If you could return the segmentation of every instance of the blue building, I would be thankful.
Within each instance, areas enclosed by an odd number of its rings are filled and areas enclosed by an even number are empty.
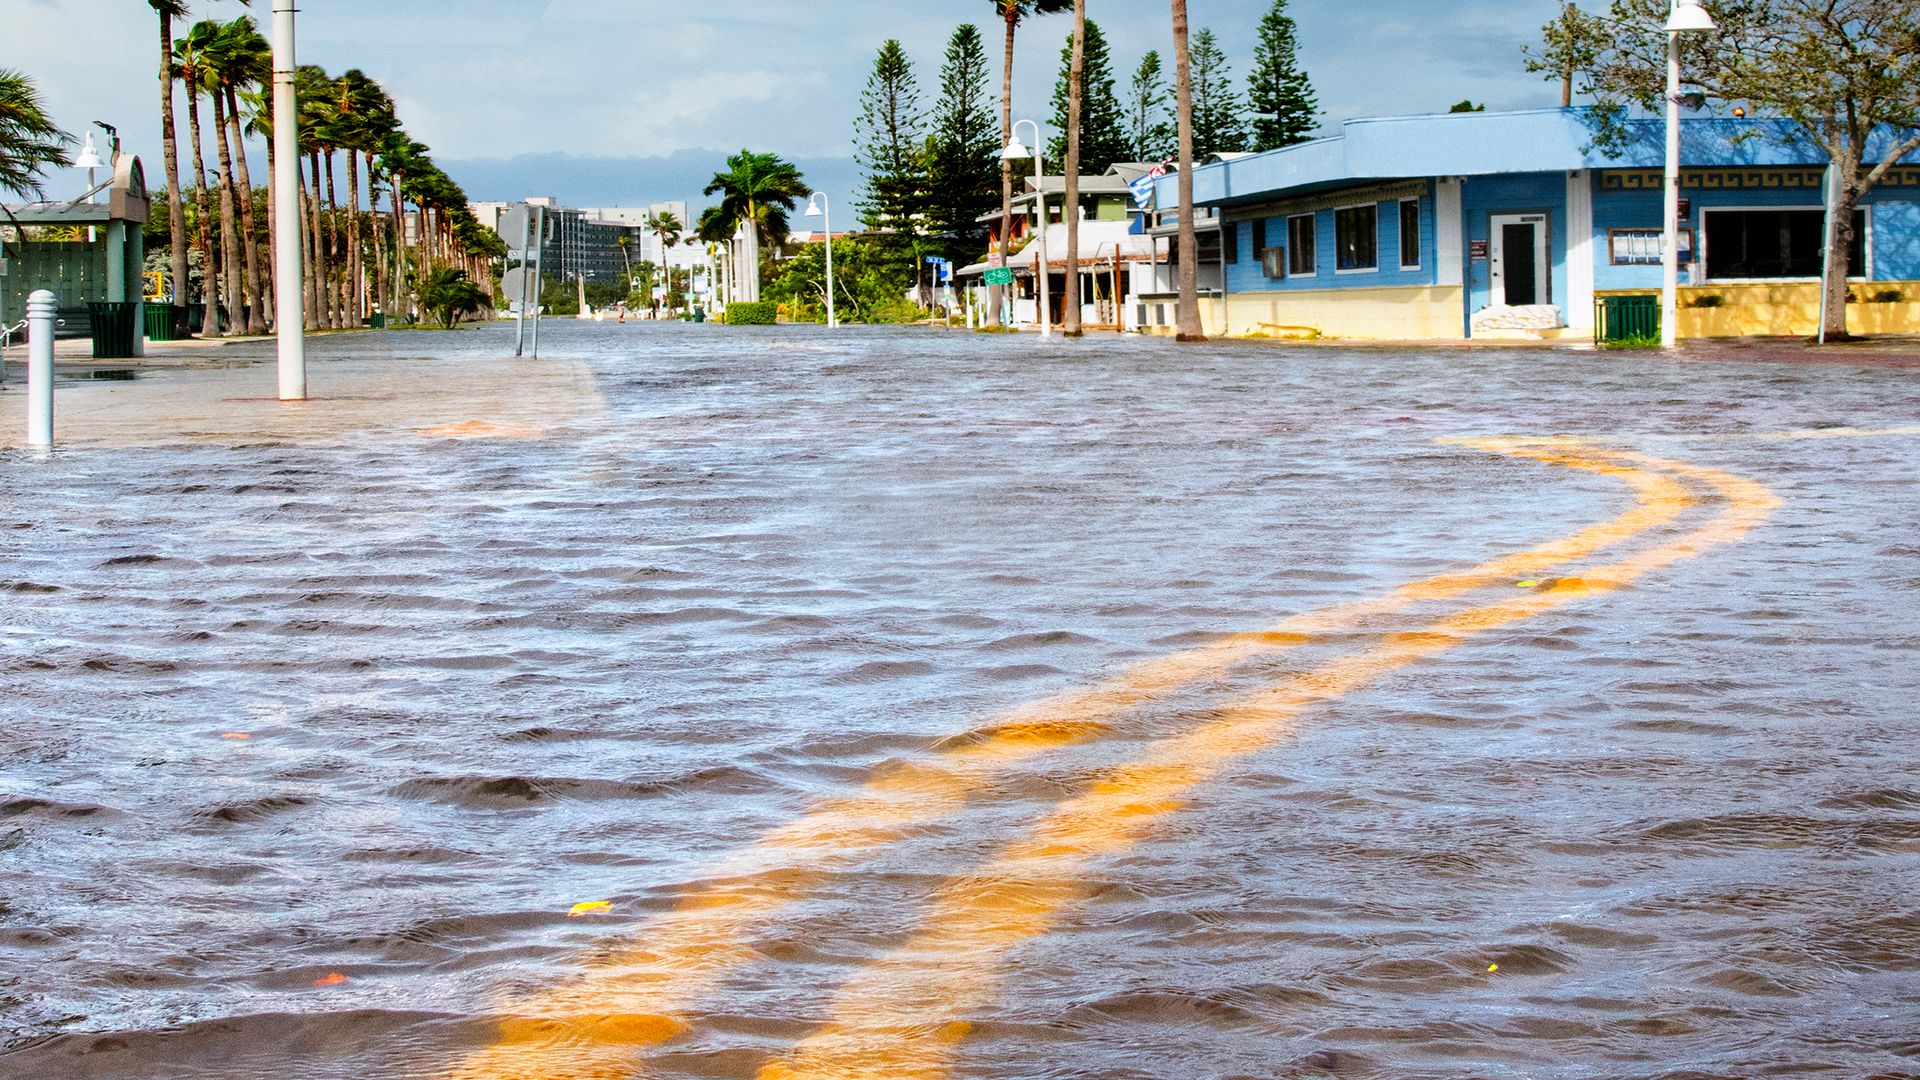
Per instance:
[[[1578,110],[1541,110],[1365,119],[1346,122],[1339,136],[1200,166],[1194,173],[1196,215],[1219,220],[1222,292],[1202,303],[1209,334],[1405,339],[1591,336],[1598,298],[1659,292],[1664,128],[1660,121],[1631,121],[1629,145],[1613,155],[1590,146],[1592,134]],[[1817,327],[1824,228],[1825,156],[1818,147],[1792,137],[1792,128],[1742,120],[1693,119],[1682,128],[1681,336],[1811,334]],[[1851,322],[1860,333],[1920,332],[1920,153],[1902,160],[1867,197],[1859,214]],[[1157,186],[1157,206],[1172,209],[1177,195],[1171,175]]]

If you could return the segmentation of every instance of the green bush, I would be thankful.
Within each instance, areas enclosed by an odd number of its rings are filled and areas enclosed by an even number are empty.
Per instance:
[[[727,305],[724,312],[724,320],[727,325],[772,325],[776,323],[778,304],[768,301],[761,302],[738,302]]]
[[[1694,308],[1705,309],[1720,308],[1725,306],[1725,297],[1718,294],[1706,294],[1695,297],[1689,305]]]
[[[1901,303],[1905,298],[1903,292],[1897,288],[1877,291],[1873,297],[1873,303]]]

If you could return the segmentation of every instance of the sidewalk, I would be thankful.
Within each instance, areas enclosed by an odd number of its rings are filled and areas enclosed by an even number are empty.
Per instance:
[[[56,355],[55,448],[161,447],[183,443],[344,443],[370,439],[563,437],[572,424],[604,413],[604,401],[585,363],[561,359],[532,362],[482,356],[442,357],[397,356],[375,349],[310,351],[308,376],[311,399],[300,402],[277,401],[272,339],[236,339],[226,342],[156,343],[154,354],[142,359],[93,361],[87,356]],[[6,380],[0,386],[0,448],[22,448],[26,430],[25,349],[8,349]]]

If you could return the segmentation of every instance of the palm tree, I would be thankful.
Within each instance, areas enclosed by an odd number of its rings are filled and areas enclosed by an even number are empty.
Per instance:
[[[170,241],[169,271],[175,302],[184,301],[188,280],[188,259],[183,206],[179,183],[178,154],[173,95],[174,72],[173,61],[172,19],[186,17],[188,12],[185,0],[147,0],[158,19],[161,60],[159,72],[165,179]]]
[[[48,167],[64,167],[67,163],[65,148],[72,140],[53,123],[35,86],[25,74],[14,70],[0,68],[0,189],[25,197],[42,195],[40,171]]]
[[[743,300],[756,301],[759,297],[759,251],[762,240],[781,244],[789,234],[789,214],[810,192],[797,167],[773,154],[743,150],[727,159],[727,171],[716,174],[704,190],[706,195],[722,194],[721,202],[701,215],[701,238],[722,243],[744,230],[745,250],[741,258],[746,265],[742,281]]]
[[[1204,341],[1204,332],[1199,315],[1197,277],[1197,241],[1193,218],[1193,117],[1187,0],[1171,0],[1172,28],[1176,67],[1176,101],[1179,165],[1178,188],[1178,243],[1179,247],[1178,292],[1176,307],[1176,341]]]
[[[1086,0],[1074,0],[1074,26],[1069,76],[1068,129],[1066,133],[1067,148],[1063,165],[1064,181],[1063,216],[1066,222],[1066,288],[1063,297],[1064,311],[1063,332],[1066,337],[1082,337],[1079,261],[1079,175],[1081,156],[1081,133],[1084,92],[1084,66],[1086,35]],[[1039,273],[1050,273],[1049,268],[1041,267]],[[1039,226],[1044,229],[1047,225],[1043,220]]]
[[[339,80],[340,91],[337,105],[343,146],[346,151],[349,203],[347,254],[348,302],[346,312],[348,324],[358,326],[362,317],[362,280],[364,273],[361,231],[359,175],[359,153],[371,153],[381,134],[392,121],[394,110],[392,99],[380,85],[356,68],[345,73]]]
[[[223,26],[211,67],[218,81],[218,92],[225,97],[224,117],[234,145],[233,164],[241,221],[240,245],[246,273],[247,333],[259,335],[267,332],[265,299],[271,292],[266,283],[252,184],[242,121],[241,90],[262,87],[272,79],[271,47],[250,16],[241,16]]]
[[[649,215],[644,226],[646,230],[652,232],[660,242],[661,262],[663,272],[668,264],[667,253],[672,246],[679,242],[686,226],[671,212],[662,212]]]
[[[209,201],[199,111],[199,102],[204,80],[202,68],[218,37],[220,25],[210,20],[202,20],[191,27],[185,35],[173,42],[174,73],[186,90],[195,182],[195,201],[198,218],[198,244],[202,253],[202,299],[204,313],[199,332],[204,337],[220,337],[218,312],[219,292],[219,263],[212,236],[213,211]]]
[[[1012,92],[1016,33],[1019,23],[1029,15],[1050,14],[1070,10],[1074,0],[993,0],[995,10],[1005,25],[1005,42],[1001,117],[1002,121],[1001,145],[1006,146],[1012,143]],[[1009,252],[1009,235],[1012,217],[1013,175],[1011,160],[1003,158],[1001,167],[1003,196],[999,251],[1003,265]],[[991,290],[994,321],[998,324],[1000,308],[997,289]]]

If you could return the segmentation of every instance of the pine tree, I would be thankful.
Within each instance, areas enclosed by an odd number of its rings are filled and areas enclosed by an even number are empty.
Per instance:
[[[1214,154],[1245,151],[1247,142],[1247,134],[1243,125],[1243,103],[1234,91],[1227,59],[1211,29],[1201,29],[1193,34],[1190,47],[1193,125],[1193,153],[1197,163]]]
[[[1252,150],[1263,151],[1308,141],[1319,122],[1316,97],[1309,78],[1299,67],[1297,52],[1297,30],[1294,22],[1286,13],[1288,0],[1274,0],[1273,6],[1260,23],[1255,50],[1255,67],[1249,82],[1249,104],[1254,117],[1252,124]]]
[[[916,78],[899,40],[887,40],[881,48],[861,99],[861,117],[856,129],[856,157],[863,175],[863,187],[855,207],[868,228],[909,236],[917,229],[925,191],[921,154],[925,139]]]
[[[969,24],[958,27],[950,38],[941,75],[940,97],[933,110],[925,157],[928,227],[938,237],[946,257],[961,265],[977,260],[986,248],[987,228],[976,219],[998,208],[1000,200],[1000,145],[989,61],[978,26]]]
[[[1145,54],[1131,82],[1127,121],[1128,127],[1128,161],[1161,163],[1175,153],[1175,135],[1167,113],[1169,94],[1160,55],[1156,50]]]
[[[1083,64],[1083,94],[1081,128],[1081,174],[1102,175],[1113,162],[1130,160],[1130,148],[1111,64],[1111,55],[1107,40],[1097,24],[1090,20],[1086,24]],[[1062,57],[1062,69],[1053,94],[1053,128],[1060,133],[1049,141],[1048,158],[1055,163],[1065,158],[1070,66],[1072,57],[1072,37],[1070,33]]]

